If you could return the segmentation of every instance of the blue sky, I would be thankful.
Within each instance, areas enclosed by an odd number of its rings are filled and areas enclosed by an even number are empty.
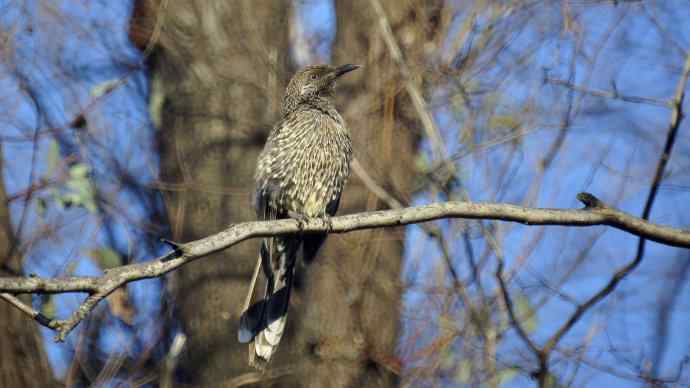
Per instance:
[[[138,193],[118,187],[120,183],[112,180],[109,174],[116,169],[135,173],[135,179],[144,184],[157,178],[158,161],[153,147],[154,133],[147,111],[147,81],[137,52],[127,41],[126,24],[130,9],[129,2],[91,2],[79,5],[65,3],[54,13],[38,1],[27,1],[22,9],[6,4],[0,6],[11,11],[4,14],[2,22],[17,29],[12,61],[18,64],[16,69],[36,95],[43,116],[37,117],[30,100],[20,91],[17,77],[3,77],[5,95],[20,102],[11,120],[0,124],[0,132],[8,137],[22,137],[30,139],[37,127],[42,129],[37,148],[33,149],[31,142],[3,142],[5,184],[10,194],[22,191],[28,185],[32,158],[36,158],[34,177],[50,177],[69,169],[69,165],[50,166],[49,150],[59,138],[61,158],[78,155],[76,163],[89,164],[92,176],[106,196],[117,195],[114,201],[124,205],[107,214],[96,215],[82,208],[61,209],[52,202],[50,192],[41,194],[49,203],[47,211],[41,215],[36,211],[36,200],[27,214],[21,235],[28,240],[44,225],[59,224],[54,238],[38,240],[29,247],[25,271],[43,276],[55,276],[70,271],[79,275],[96,274],[101,271],[90,252],[108,246],[135,259],[150,257],[157,252],[145,244],[135,242],[152,240],[136,223],[144,221],[148,214]],[[146,318],[159,312],[159,280],[146,280],[127,287],[140,312],[135,321],[138,328],[136,333],[143,343],[155,334],[156,323]],[[43,329],[50,359],[58,375],[62,375],[71,356],[71,344],[55,344],[52,340],[54,333]],[[136,351],[122,347],[121,343],[136,343],[131,340],[119,341],[131,331],[119,330],[116,324],[108,330],[116,331],[101,343],[106,352]],[[57,316],[70,314],[84,296],[75,294],[54,296]],[[94,95],[103,84],[118,79],[125,81],[109,95],[94,99]],[[68,125],[80,111],[86,111],[87,129],[79,134]],[[13,221],[18,224],[23,215],[23,201],[14,201],[11,205]],[[81,24],[64,23],[65,20],[81,20]],[[68,340],[77,341],[78,330]],[[54,128],[52,137],[44,128]],[[59,69],[54,61],[58,61],[64,66]]]

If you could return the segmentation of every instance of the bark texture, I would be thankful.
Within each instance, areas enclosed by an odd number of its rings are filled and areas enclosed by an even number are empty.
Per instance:
[[[304,326],[297,336],[298,345],[313,352],[309,361],[311,386],[360,386],[375,387],[396,386],[398,381],[395,349],[399,333],[400,304],[402,292],[400,281],[404,234],[402,229],[381,229],[352,233],[345,236],[330,237],[317,261],[309,267],[304,293],[307,304],[300,323]],[[402,89],[399,74],[387,51],[369,0],[335,0],[337,30],[333,50],[333,64],[352,63],[364,66],[339,82],[337,105],[352,131],[355,155],[377,182],[390,189],[400,198],[409,199],[413,179],[418,137],[417,122]],[[425,29],[434,10],[415,1],[383,1],[394,32],[409,37],[403,49],[413,63],[423,63],[422,46],[427,40]],[[339,215],[386,207],[353,175],[344,194]]]
[[[256,219],[250,203],[255,162],[269,128],[277,117],[287,67],[289,4],[285,1],[200,1],[137,2],[133,16],[132,40],[143,49],[154,45],[150,59],[150,112],[159,130],[162,181],[175,184],[175,188],[163,193],[175,241],[190,241],[219,231],[231,223]],[[239,313],[258,252],[258,245],[252,241],[233,250],[213,255],[199,265],[186,267],[173,276],[170,290],[182,328],[188,339],[177,373],[179,380],[196,386],[219,386],[250,370],[247,365],[247,348],[236,341]]]
[[[6,302],[2,301],[0,308],[0,387],[48,387],[57,385],[55,381],[43,347],[43,340],[39,331],[39,326],[31,321],[27,320],[26,316]],[[0,276],[9,276],[21,273],[21,256],[17,249],[17,241],[13,233],[4,182],[0,179]],[[0,173],[2,170],[2,155],[0,151]],[[26,303],[29,299],[22,298]]]
[[[175,240],[188,241],[219,231],[231,223],[255,219],[251,205],[255,162],[269,128],[277,121],[279,104],[286,82],[293,70],[289,66],[289,29],[291,5],[288,1],[198,1],[184,2],[138,2],[133,15],[132,40],[144,50],[155,40],[150,60],[151,82],[150,110],[160,130],[161,179],[177,187],[164,194]],[[351,386],[391,386],[397,384],[395,355],[401,291],[399,284],[403,243],[401,230],[360,231],[347,236],[331,236],[314,264],[301,268],[288,317],[287,334],[267,373],[258,374],[247,368],[247,348],[236,341],[237,320],[258,250],[256,242],[247,243],[178,271],[172,283],[182,327],[189,341],[180,365],[180,380],[202,387],[254,382],[276,386],[340,387]],[[411,168],[417,144],[416,125],[399,84],[398,73],[389,59],[368,1],[336,1],[337,32],[333,63],[358,63],[366,67],[340,83],[338,105],[353,133],[356,155],[386,186],[397,188],[398,195],[409,196],[413,172]],[[384,2],[395,32],[408,35],[403,48],[416,64],[423,62],[422,49],[432,8],[392,0]],[[356,178],[352,178],[346,190],[339,214],[377,208],[381,205]]]

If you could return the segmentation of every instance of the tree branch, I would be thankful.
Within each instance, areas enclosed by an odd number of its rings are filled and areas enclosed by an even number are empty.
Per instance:
[[[668,108],[673,108],[673,102],[665,100],[639,96],[624,95],[618,92],[614,84],[614,90],[611,91],[589,88],[578,85],[568,81],[555,78],[545,77],[544,81],[550,84],[562,86],[571,90],[581,93],[594,96],[599,97],[623,101],[629,103],[646,104]]]
[[[43,314],[35,310],[31,307],[25,304],[18,298],[13,295],[6,293],[0,293],[0,298],[5,300],[20,311],[29,316],[41,324],[47,327],[53,328],[55,327],[51,327],[51,319],[47,317]]]
[[[519,336],[536,356],[541,352],[527,334],[515,313],[514,305],[507,288],[503,274],[504,262],[500,259],[497,268],[494,274],[499,286],[500,295],[506,309],[511,325],[516,331]]]
[[[415,84],[410,69],[405,60],[393,32],[388,18],[379,0],[369,0],[374,12],[378,18],[381,33],[390,55],[397,66],[403,79],[405,88],[410,98],[431,146],[433,155],[437,165],[444,165],[451,174],[454,170],[454,166],[449,161],[444,145],[445,143],[438,129],[430,112],[427,108],[427,104],[420,90]]]
[[[424,206],[360,213],[336,217],[329,220],[313,219],[305,221],[285,220],[247,222],[233,225],[218,233],[199,240],[175,246],[171,253],[149,261],[112,268],[100,276],[51,278],[29,277],[0,277],[0,292],[13,294],[26,293],[59,293],[80,292],[90,294],[78,309],[65,321],[54,320],[40,323],[57,331],[56,341],[62,341],[76,325],[88,315],[99,302],[119,287],[133,281],[161,276],[195,260],[252,238],[291,234],[324,232],[333,233],[345,233],[360,230],[413,224],[447,218],[484,219],[517,222],[529,225],[542,225],[583,226],[606,225],[667,245],[690,248],[690,230],[679,229],[652,223],[608,206],[589,193],[581,193],[577,197],[586,207],[578,210],[531,208],[507,204],[456,202],[437,203]]]
[[[683,106],[687,86],[690,75],[690,53],[685,58],[683,69],[677,84],[674,96],[670,103],[671,109],[671,117],[663,151],[657,163],[656,169],[644,207],[642,217],[636,219],[643,222],[647,222],[668,162],[670,158],[680,125],[684,117]],[[628,263],[614,273],[605,286],[583,303],[579,305],[565,323],[548,339],[543,348],[540,356],[544,359],[548,358],[550,353],[586,312],[615,290],[621,281],[629,275],[641,262],[645,253],[646,239],[652,239],[642,234],[638,234],[639,238],[635,257]],[[546,366],[543,362],[538,373],[544,374]],[[577,198],[584,202],[582,197],[590,195],[582,192]],[[593,199],[599,202],[597,198]]]

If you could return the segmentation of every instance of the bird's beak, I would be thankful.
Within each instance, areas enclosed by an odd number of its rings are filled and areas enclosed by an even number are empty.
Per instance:
[[[359,65],[348,64],[337,67],[334,72],[336,78],[337,78],[347,73],[357,69],[360,67]]]

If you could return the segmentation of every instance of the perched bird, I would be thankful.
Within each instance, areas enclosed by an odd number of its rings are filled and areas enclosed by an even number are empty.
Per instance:
[[[310,66],[295,74],[288,84],[281,106],[281,119],[273,128],[260,155],[255,175],[256,185],[256,211],[259,219],[270,220],[288,218],[327,218],[334,215],[338,208],[342,192],[349,175],[352,156],[352,145],[349,131],[343,119],[334,106],[335,82],[341,76],[360,67],[348,64],[337,67],[322,65]],[[262,241],[258,260],[240,321],[238,336],[240,342],[249,343],[249,359],[251,366],[262,367],[274,355],[285,328],[286,317],[295,268],[295,262],[300,250],[304,263],[312,261],[327,235],[323,234],[305,234],[267,238]],[[264,299],[250,306],[260,266],[267,280]]]

